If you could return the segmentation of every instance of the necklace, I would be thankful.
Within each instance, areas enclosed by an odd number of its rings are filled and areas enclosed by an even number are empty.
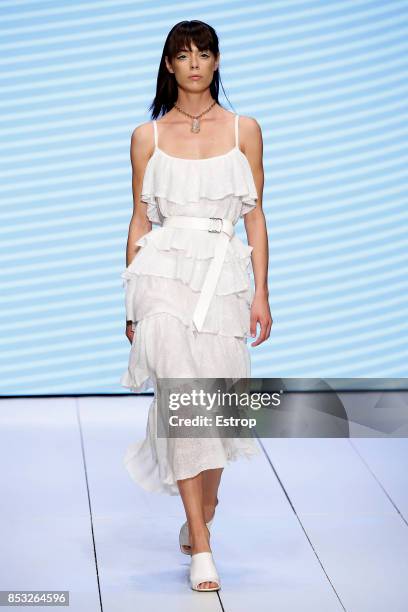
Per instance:
[[[180,112],[189,117],[192,118],[191,132],[196,133],[200,132],[200,118],[205,114],[216,104],[216,100],[214,100],[212,104],[204,111],[200,114],[196,116],[189,114],[184,111],[175,103],[174,102],[174,107]]]

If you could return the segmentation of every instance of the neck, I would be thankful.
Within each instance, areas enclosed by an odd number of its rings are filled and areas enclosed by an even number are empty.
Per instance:
[[[205,111],[213,104],[214,100],[209,94],[204,96],[200,94],[192,96],[193,95],[183,94],[180,91],[177,99],[176,103],[179,108],[185,112],[191,115],[196,116],[200,114]],[[216,103],[215,105],[211,110],[216,107]]]

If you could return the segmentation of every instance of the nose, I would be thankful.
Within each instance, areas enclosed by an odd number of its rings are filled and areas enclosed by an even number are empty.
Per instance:
[[[191,56],[191,67],[194,68],[198,67],[199,63],[198,56],[192,55]]]

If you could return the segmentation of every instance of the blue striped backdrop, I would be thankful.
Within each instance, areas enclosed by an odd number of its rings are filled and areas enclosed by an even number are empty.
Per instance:
[[[129,344],[124,334],[124,301],[120,272],[124,269],[127,232],[132,206],[129,142],[133,127],[150,119],[147,110],[153,97],[158,65],[165,37],[173,24],[183,19],[203,19],[214,26],[220,36],[222,80],[232,108],[221,92],[221,104],[239,113],[255,117],[263,130],[265,179],[264,202],[270,241],[270,301],[274,324],[269,341],[251,351],[253,376],[288,377],[406,377],[408,372],[408,286],[407,187],[408,1],[216,1],[195,3],[118,1],[86,2],[1,1],[0,6],[0,176],[1,217],[0,394],[127,393],[118,381],[127,364]],[[245,239],[243,221],[239,222],[240,236]]]

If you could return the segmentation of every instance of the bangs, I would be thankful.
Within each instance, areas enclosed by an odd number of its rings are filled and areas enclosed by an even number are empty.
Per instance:
[[[183,48],[192,51],[192,42],[201,51],[209,50],[216,56],[218,51],[214,43],[214,39],[210,30],[200,22],[190,21],[186,21],[180,23],[173,31],[168,42],[168,53],[169,59],[173,59]]]

